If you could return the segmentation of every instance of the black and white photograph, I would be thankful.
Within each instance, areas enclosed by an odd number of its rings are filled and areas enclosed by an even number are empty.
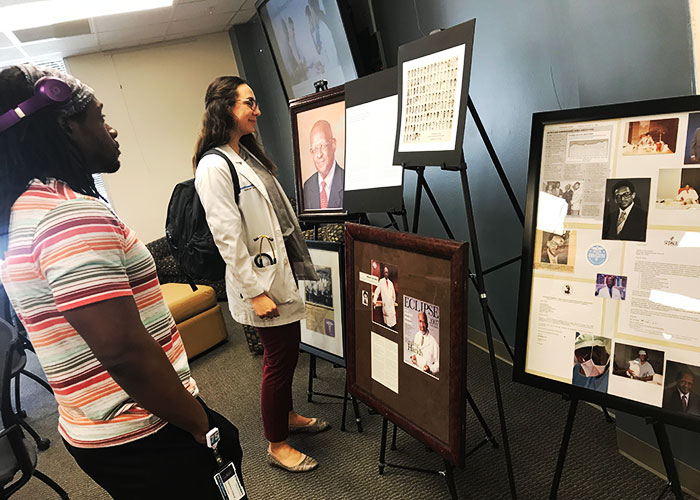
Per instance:
[[[310,255],[319,279],[315,281],[299,281],[299,286],[305,301],[305,315],[301,322],[301,342],[300,347],[302,351],[308,352],[334,363],[344,365],[344,340],[345,336],[343,320],[344,314],[343,305],[343,286],[342,245],[336,243],[316,241],[307,241]]]
[[[602,274],[598,273],[596,277],[595,297],[617,300],[625,300],[626,297],[627,277],[623,276],[608,274]]]
[[[628,345],[617,342],[615,345],[615,350],[613,370],[613,375],[628,378],[637,381],[652,384],[661,385],[663,378],[665,353],[659,350],[650,348],[644,345]]]
[[[632,121],[627,123],[627,132],[625,142],[622,148],[622,155],[646,155],[669,154],[675,153],[678,133],[679,121],[678,117],[666,119]]]
[[[434,378],[439,380],[439,373],[440,349],[439,345],[440,315],[440,310],[439,306],[405,295],[403,299],[403,314],[404,318],[403,327],[404,346],[403,353],[403,362]]]
[[[647,222],[649,205],[651,178],[618,179],[614,178],[606,180],[606,196],[603,219],[602,239],[607,240],[642,241],[646,241]]]
[[[700,366],[692,365],[680,362],[668,360],[666,366],[666,371],[662,404],[662,408],[668,410],[681,413],[700,416]]]
[[[560,234],[538,230],[536,238],[539,251],[535,256],[534,267],[538,269],[550,269],[560,271],[573,272],[574,270],[576,247],[576,231],[567,230]]]
[[[372,321],[377,324],[396,332],[398,332],[397,322],[398,324],[398,269],[396,266],[376,260],[371,260],[371,275],[378,277],[378,284],[371,287],[372,316]]]

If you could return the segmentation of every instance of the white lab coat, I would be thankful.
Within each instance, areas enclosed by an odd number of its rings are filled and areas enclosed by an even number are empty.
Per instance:
[[[225,280],[229,307],[233,318],[240,323],[258,327],[270,327],[292,323],[304,317],[304,304],[295,281],[287,256],[283,238],[277,217],[263,182],[248,164],[229,145],[216,148],[228,155],[234,165],[239,179],[240,188],[239,205],[235,203],[234,190],[229,168],[224,159],[214,155],[207,155],[199,162],[195,177],[195,187],[206,213],[206,218],[218,249],[226,264]],[[250,299],[265,292],[278,306],[280,317],[262,320],[255,314]],[[260,241],[253,240],[263,233],[271,238],[277,260],[275,264],[260,268],[254,264],[253,259],[259,253]],[[263,242],[262,252],[273,255],[267,242]]]
[[[396,307],[395,309],[396,294],[393,282],[385,278],[381,278],[378,285],[375,290],[373,297],[373,302],[376,303],[379,296],[381,296],[383,317],[385,325],[389,327],[394,327],[396,324]]]

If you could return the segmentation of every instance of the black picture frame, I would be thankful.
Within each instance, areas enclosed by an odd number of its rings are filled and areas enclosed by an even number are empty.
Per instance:
[[[342,171],[334,173],[333,186],[338,180],[338,174],[342,172],[343,194],[344,190],[345,114],[344,105],[344,86],[339,86],[331,89],[313,94],[290,102],[290,111],[294,160],[295,182],[297,198],[297,212],[300,219],[313,220],[338,221],[347,217],[347,212],[343,207],[341,198],[339,206],[330,206],[326,209],[316,208],[310,208],[317,200],[308,200],[305,191],[306,181],[312,181],[316,174],[312,154],[308,151],[310,144],[309,131],[319,119],[326,120],[332,123],[342,122],[342,130],[338,131],[336,126],[332,132],[336,146],[335,159]],[[341,140],[343,153],[339,159],[337,149]],[[335,205],[332,192],[328,201]],[[337,104],[342,104],[342,113],[336,113],[340,108]],[[328,110],[331,116],[327,116],[324,110]],[[301,148],[305,148],[303,154]]]
[[[327,297],[317,300],[315,304],[311,304],[311,308],[317,310],[309,312],[307,282],[300,281],[300,290],[303,295],[307,310],[307,319],[303,320],[301,325],[302,335],[300,350],[316,356],[339,366],[346,367],[345,292],[345,256],[343,244],[334,242],[307,240],[306,244],[310,251],[313,261],[317,251],[326,255],[325,263],[332,262],[330,267],[332,304],[330,311],[334,319],[334,349],[329,349],[325,338],[321,339],[316,336],[327,333],[310,330],[308,323],[309,313],[317,317],[319,313],[327,315],[329,305]],[[327,278],[321,276],[322,280]]]
[[[412,167],[419,166],[458,166],[461,161],[469,95],[469,84],[476,19],[473,19],[445,30],[400,46],[398,53],[398,84],[399,108],[396,139],[394,151],[394,164]],[[459,97],[456,132],[454,143],[451,147],[439,150],[423,149],[412,151],[401,151],[404,115],[411,97],[406,95],[409,91],[404,80],[404,66],[413,61],[420,60],[450,49],[454,49],[464,44],[464,51],[460,53],[464,59],[461,76],[461,85],[456,89]],[[430,95],[426,89],[420,89],[418,96]],[[432,111],[425,110],[417,113],[424,115]]]
[[[432,238],[356,224],[345,223],[346,256],[346,292],[347,360],[348,389],[351,393],[453,464],[463,466],[465,457],[466,374],[467,281],[468,243]],[[439,371],[437,377],[408,363],[404,343],[417,325],[410,323],[411,329],[406,333],[406,299],[429,303],[440,308],[439,341]],[[396,326],[386,327],[374,321],[372,307],[364,301],[371,293],[371,284],[367,281],[374,259],[392,265],[400,274],[396,299],[400,304],[397,309]],[[397,392],[381,383],[372,374],[372,342],[377,335],[383,343],[397,343]],[[382,365],[393,360],[377,360]],[[417,311],[409,307],[411,317]],[[424,405],[415,405],[416,400],[423,401]]]
[[[516,329],[516,343],[513,376],[514,381],[551,392],[561,394],[568,398],[582,400],[635,415],[657,419],[662,422],[695,431],[700,427],[700,416],[667,411],[661,407],[559,381],[526,371],[530,315],[532,306],[531,293],[533,282],[533,263],[537,252],[542,250],[535,247],[538,214],[537,210],[541,189],[540,174],[545,126],[550,125],[620,119],[642,116],[647,117],[700,111],[700,96],[678,97],[539,113],[533,113],[527,186],[526,213],[523,237],[523,246]]]

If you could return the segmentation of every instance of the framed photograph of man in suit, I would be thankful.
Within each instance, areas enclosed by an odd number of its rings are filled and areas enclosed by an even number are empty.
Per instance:
[[[646,241],[647,222],[649,206],[649,201],[651,178],[637,178],[625,179],[613,178],[606,181],[606,202],[604,210],[604,216],[602,234],[603,240]]]
[[[345,213],[343,206],[344,189],[345,129],[345,112],[344,87],[340,86],[296,100],[290,103],[298,213],[301,218],[326,218],[343,217]]]

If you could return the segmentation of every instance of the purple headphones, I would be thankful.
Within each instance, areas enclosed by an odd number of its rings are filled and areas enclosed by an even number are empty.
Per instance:
[[[22,119],[50,105],[66,103],[71,97],[72,91],[68,84],[61,80],[50,77],[42,77],[35,83],[33,96],[19,104],[16,108],[8,111],[0,116],[0,134],[17,123]]]

